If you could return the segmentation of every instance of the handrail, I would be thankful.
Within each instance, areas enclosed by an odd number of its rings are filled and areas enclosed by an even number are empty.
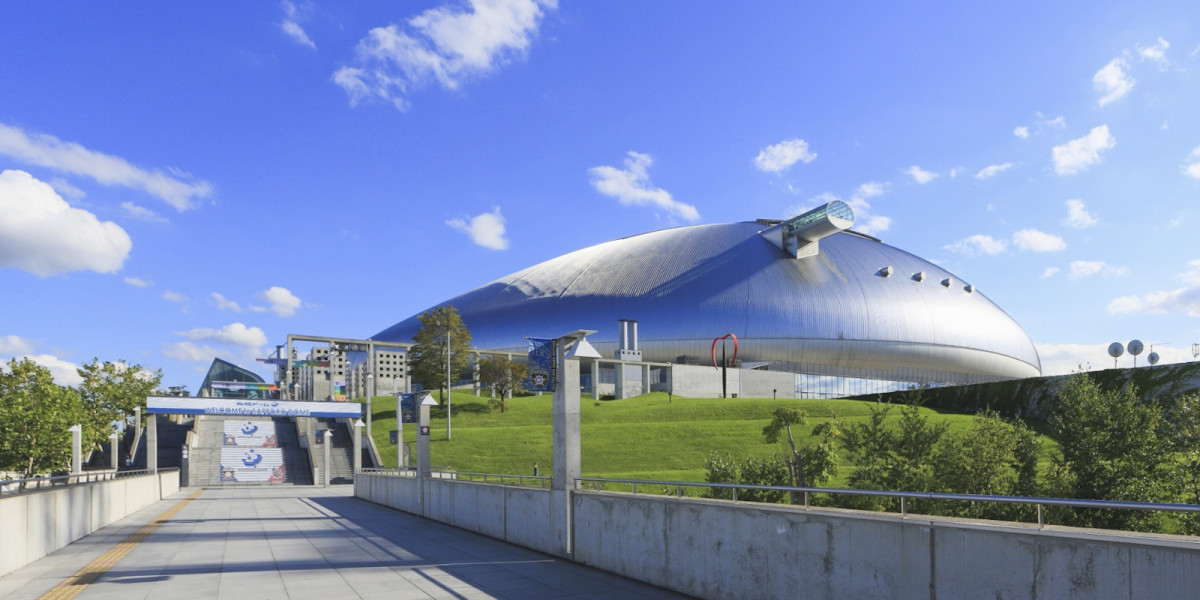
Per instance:
[[[500,485],[506,485],[505,480],[517,479],[517,486],[534,487],[533,485],[526,485],[524,480],[533,480],[537,482],[537,487],[545,488],[551,480],[550,476],[527,475],[497,474],[488,473],[466,472],[456,471],[457,478],[461,480],[474,481],[478,478],[482,478],[483,483],[494,483],[488,479],[493,478],[497,479]]]
[[[0,479],[0,496],[32,492],[49,488],[98,482],[134,476],[150,474],[149,470],[123,470],[101,469],[66,475],[56,475],[33,478],[15,479]],[[158,472],[167,472],[180,470],[177,468],[161,468]]]
[[[933,492],[920,492],[785,486],[774,486],[743,484],[700,482],[686,482],[654,480],[616,479],[585,477],[575,478],[575,490],[581,490],[580,482],[631,484],[632,493],[637,494],[637,485],[666,486],[675,486],[677,496],[681,496],[682,487],[700,487],[732,490],[732,500],[737,502],[737,490],[773,491],[804,494],[803,505],[806,509],[811,507],[810,495],[816,493],[834,495],[846,495],[897,498],[901,499],[901,515],[907,516],[907,500],[930,500],[976,502],[988,502],[1033,505],[1037,507],[1039,529],[1045,527],[1044,506],[1064,506],[1078,508],[1157,511],[1187,513],[1200,513],[1200,505],[1147,502],[1011,496],[960,494]]]

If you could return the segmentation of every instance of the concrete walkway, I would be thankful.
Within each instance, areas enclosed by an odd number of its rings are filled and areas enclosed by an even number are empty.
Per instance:
[[[46,597],[126,600],[149,598],[173,600],[223,598],[234,600],[376,598],[394,600],[438,598],[453,599],[511,598],[528,600],[570,598],[641,600],[685,597],[666,591],[353,498],[350,485],[330,488],[288,487],[195,490],[190,488],[0,579],[0,598],[13,600]]]

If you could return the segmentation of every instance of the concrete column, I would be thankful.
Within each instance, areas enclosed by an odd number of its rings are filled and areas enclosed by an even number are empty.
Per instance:
[[[625,369],[625,364],[619,360],[614,366],[615,378],[615,382],[614,397],[619,400],[626,398],[625,385],[626,376]]]
[[[366,376],[366,429],[368,437],[372,437],[372,422],[373,416],[372,403],[375,392],[375,380],[374,371],[369,371]],[[373,361],[373,357],[369,360]]]
[[[330,475],[330,460],[331,462],[330,448],[332,441],[333,434],[328,428],[324,432],[323,466],[322,470],[323,476],[323,486],[327,488],[329,487],[331,478]]]
[[[575,359],[567,360],[564,355],[565,339],[560,338],[557,343],[556,356],[558,377],[555,386],[552,411],[553,437],[553,468],[551,486],[551,525],[552,537],[557,554],[570,557],[573,551],[571,537],[571,493],[574,488],[575,480],[581,473],[579,361]]]
[[[79,424],[75,424],[68,429],[72,436],[70,475],[77,475],[82,473],[81,460],[81,437],[82,429]]]
[[[119,448],[118,439],[118,434],[115,432],[110,435],[110,468],[113,470],[117,470],[119,466],[118,461],[118,452]]]
[[[591,359],[591,366],[592,390],[592,397],[594,401],[598,401],[600,397],[600,393],[599,389],[600,383],[600,375],[601,367],[599,359]]]
[[[352,471],[356,475],[361,471],[362,467],[362,431],[364,424],[361,419],[356,419],[353,425],[354,429],[353,444],[353,467]]]
[[[146,445],[147,463],[147,470],[152,473],[157,473],[158,467],[157,457],[158,453],[157,426],[157,415],[153,414],[147,414],[147,441]]]
[[[418,458],[417,456],[418,477],[424,479],[429,478],[431,474],[430,457],[430,404],[437,404],[433,401],[431,396],[427,396],[420,403],[418,410],[419,414],[417,448]]]
[[[476,397],[479,397],[481,389],[480,386],[480,353],[474,353],[474,362],[472,368],[473,392]]]
[[[287,398],[291,400],[297,400],[296,390],[293,386],[293,369],[291,364],[293,349],[293,341],[290,334],[287,339],[285,359],[286,360],[285,373],[285,393]]]
[[[651,392],[650,375],[650,365],[646,364],[642,366],[642,395]]]

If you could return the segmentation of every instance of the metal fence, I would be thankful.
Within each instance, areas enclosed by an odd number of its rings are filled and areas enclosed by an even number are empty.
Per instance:
[[[764,492],[777,492],[802,495],[802,505],[805,509],[812,508],[812,495],[819,494],[833,496],[837,495],[899,499],[901,516],[908,517],[909,500],[1006,504],[1036,506],[1038,528],[1046,527],[1045,508],[1051,506],[1062,507],[1117,510],[1156,511],[1179,513],[1200,513],[1200,505],[1144,502],[983,495],[832,488],[773,486],[719,483],[597,478],[582,478],[576,478],[576,489],[583,489],[583,483],[592,483],[595,489],[608,489],[611,484],[629,485],[631,493],[637,494],[639,485],[645,490],[649,486],[661,487],[667,495],[673,491],[675,496],[682,496],[684,488],[730,489],[733,502],[738,502],[738,490],[752,490]]]
[[[70,485],[84,484],[111,480],[119,478],[149,474],[149,470],[117,470],[105,469],[99,470],[85,471],[81,473],[47,476],[34,478],[16,479],[0,479],[0,496],[21,493],[28,493]],[[159,469],[159,472],[169,471],[178,469]]]

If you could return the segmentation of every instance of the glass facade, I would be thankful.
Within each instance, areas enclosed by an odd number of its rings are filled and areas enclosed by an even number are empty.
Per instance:
[[[278,386],[266,383],[260,376],[249,370],[219,358],[215,358],[199,389],[198,396],[205,397],[243,399],[279,399]]]

